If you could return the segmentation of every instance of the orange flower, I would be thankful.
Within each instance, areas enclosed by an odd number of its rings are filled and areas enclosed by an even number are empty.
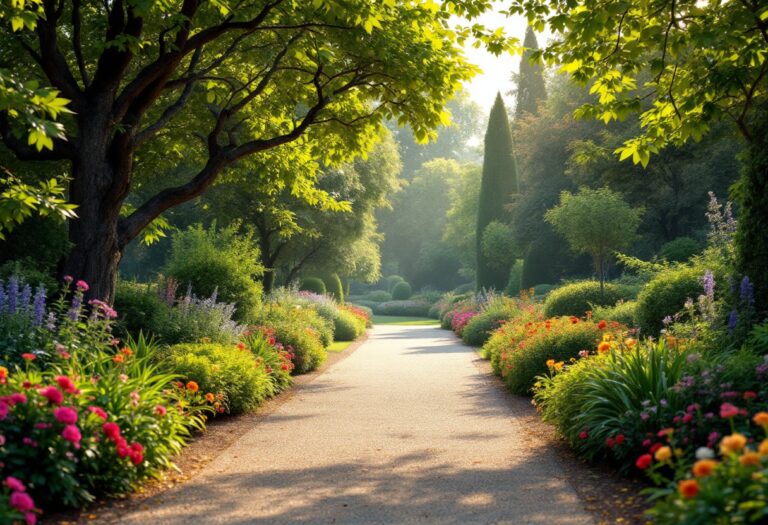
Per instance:
[[[687,499],[691,499],[697,495],[699,491],[699,484],[696,480],[691,479],[680,481],[678,485],[678,490],[681,496]]]
[[[196,392],[200,389],[199,388],[198,384],[194,381],[189,381],[186,386],[187,389],[191,392]]]
[[[746,451],[743,455],[739,457],[739,461],[742,466],[759,466],[761,463],[761,459],[760,455],[756,453],[751,451]]]
[[[603,353],[610,351],[611,347],[610,343],[606,341],[604,341],[599,343],[598,348],[598,352]]]
[[[695,477],[706,477],[712,474],[716,467],[718,463],[716,461],[709,459],[703,459],[696,462],[693,467],[692,471]]]
[[[654,456],[656,460],[662,462],[667,460],[671,458],[672,454],[671,448],[667,446],[664,446],[659,448],[656,452]]]
[[[128,347],[125,347],[120,350],[120,353],[126,356],[127,357],[132,355],[133,354],[132,350]]]
[[[764,455],[768,455],[768,439],[764,439],[759,446],[758,451],[760,454]]]
[[[562,370],[562,369],[564,366],[564,362],[560,361],[560,362],[555,363],[554,368],[558,371]]]
[[[205,399],[210,403],[213,403],[215,400],[215,395],[212,393],[208,393],[205,395]]]
[[[733,434],[723,438],[720,444],[720,450],[722,454],[726,454],[732,452],[738,452],[742,450],[746,445],[747,441],[746,437],[738,433]]]
[[[551,369],[552,368],[554,368],[555,364],[555,360],[553,359],[548,359],[546,362],[546,366]]]
[[[7,380],[8,374],[8,370],[6,367],[0,366],[0,384],[5,384]]]
[[[754,415],[753,420],[756,424],[763,427],[768,426],[768,412],[762,411]]]
[[[637,340],[632,338],[626,338],[624,342],[624,343],[628,348],[632,348],[636,346],[637,342]]]
[[[119,354],[113,357],[113,361],[116,363],[122,363],[124,362],[124,358],[123,355]]]

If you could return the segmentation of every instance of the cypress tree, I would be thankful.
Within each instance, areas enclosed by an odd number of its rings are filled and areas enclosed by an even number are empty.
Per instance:
[[[525,50],[521,59],[519,73],[513,76],[513,82],[517,85],[516,94],[515,120],[518,120],[526,113],[536,114],[539,101],[546,99],[546,91],[542,65],[538,63],[531,63],[531,54],[539,49],[537,39],[532,28],[528,26],[523,43]]]
[[[509,268],[500,268],[489,265],[482,249],[482,237],[487,225],[493,221],[508,222],[509,217],[505,207],[510,202],[512,195],[518,193],[518,179],[512,144],[512,137],[507,112],[500,94],[498,94],[491,110],[485,140],[484,158],[479,201],[476,237],[477,249],[477,289],[489,289],[504,290],[509,276]]]

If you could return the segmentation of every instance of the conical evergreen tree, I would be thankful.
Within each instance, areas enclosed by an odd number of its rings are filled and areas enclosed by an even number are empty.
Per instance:
[[[525,34],[524,43],[525,50],[521,59],[519,73],[513,75],[513,81],[516,85],[516,98],[515,119],[518,120],[526,113],[536,114],[539,101],[546,99],[546,91],[542,65],[537,63],[531,63],[530,59],[533,52],[539,49],[537,39],[532,28],[528,27]]]
[[[512,144],[512,137],[507,112],[500,94],[499,93],[491,110],[485,140],[484,160],[478,210],[477,235],[477,265],[476,269],[477,281],[477,289],[489,289],[504,290],[509,276],[509,268],[494,267],[487,259],[482,248],[483,233],[488,225],[494,221],[507,222],[509,217],[505,208],[514,194],[518,193],[518,179]]]

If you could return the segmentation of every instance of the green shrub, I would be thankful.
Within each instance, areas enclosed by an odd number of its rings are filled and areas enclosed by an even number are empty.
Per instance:
[[[264,273],[259,261],[258,248],[250,233],[239,234],[236,225],[218,230],[215,225],[205,230],[201,225],[193,226],[173,236],[171,252],[163,274],[176,279],[184,287],[190,285],[196,294],[207,297],[217,294],[221,302],[234,304],[236,308],[235,318],[239,320],[247,319],[260,300],[262,288],[257,279]]]
[[[170,347],[167,354],[162,360],[162,364],[169,372],[177,374],[189,381],[195,381],[203,392],[222,392],[225,396],[226,406],[230,414],[243,413],[257,408],[262,401],[273,394],[272,385],[264,366],[257,366],[254,355],[246,348],[239,348],[234,345],[225,345],[206,343],[197,343],[193,344],[181,344]]]
[[[204,339],[210,342],[223,344],[236,342],[245,328],[233,320],[235,308],[233,304],[228,304],[217,302],[215,296],[205,299],[199,298],[188,292],[184,297],[179,300],[174,307],[168,308],[161,318],[162,322],[154,327],[153,333],[164,343],[169,345],[187,342],[198,342]]]
[[[405,300],[409,299],[412,295],[412,288],[407,282],[403,281],[397,283],[392,290],[392,296],[393,300]]]
[[[474,292],[475,288],[475,284],[473,283],[467,283],[457,286],[452,292],[455,294],[465,294],[470,292]]]
[[[522,289],[522,278],[524,259],[517,259],[510,270],[509,280],[504,293],[512,297],[518,295]]]
[[[657,335],[663,326],[663,319],[668,316],[672,316],[684,309],[685,302],[689,298],[696,299],[702,292],[701,277],[704,272],[696,268],[684,267],[662,271],[658,274],[643,288],[638,296],[636,310],[636,320],[643,334],[651,336]]]
[[[324,307],[317,305],[304,306],[291,304],[268,303],[263,305],[251,319],[251,324],[272,328],[278,341],[286,346],[291,345],[298,360],[302,361],[302,365],[297,367],[297,372],[305,372],[314,368],[325,359],[325,348],[333,342],[333,313],[324,315]]]
[[[599,281],[581,281],[565,285],[551,291],[546,297],[544,315],[548,317],[567,316],[575,316],[580,317],[597,306],[613,306],[620,300],[625,300],[630,298],[624,289],[610,283],[606,283],[603,291],[601,293]]]
[[[327,292],[326,284],[322,279],[315,277],[307,277],[302,280],[299,287],[299,290],[304,291],[315,293],[321,295],[325,295]]]
[[[366,308],[371,311],[372,314],[374,310],[377,306],[378,306],[379,302],[367,300],[355,300],[354,305]]]
[[[334,320],[334,339],[338,341],[353,341],[365,331],[365,321],[363,321],[348,311],[340,310]]]
[[[529,330],[522,341],[514,348],[508,348],[500,354],[500,370],[505,383],[510,390],[517,394],[529,394],[538,377],[548,372],[547,361],[566,362],[579,356],[579,351],[595,349],[602,335],[595,323],[582,321],[573,323],[571,318],[561,317],[539,323],[535,330]],[[545,328],[547,322],[550,327]]]
[[[478,347],[484,345],[493,332],[503,323],[519,313],[519,309],[516,301],[502,296],[494,298],[479,314],[471,318],[464,328],[462,334],[462,338],[463,342],[469,345]]]
[[[40,285],[44,286],[49,295],[58,288],[58,284],[54,276],[54,272],[40,269],[31,258],[23,258],[25,259],[6,262],[0,266],[0,280],[6,280],[13,276],[15,276],[22,281],[29,284],[34,287]]]
[[[502,376],[502,356],[506,357],[507,353],[513,349],[528,335],[530,325],[543,320],[541,303],[530,303],[521,307],[516,315],[507,320],[502,326],[493,332],[479,352],[483,358],[490,360],[493,372],[498,376]]]
[[[404,282],[405,280],[404,278],[398,275],[392,275],[385,277],[382,281],[385,286],[387,291],[391,293],[395,285],[400,282]]]
[[[368,301],[377,303],[382,302],[386,302],[392,300],[392,295],[388,292],[384,290],[374,290],[369,293],[365,296],[365,300]]]
[[[558,287],[557,285],[547,284],[538,284],[533,286],[534,296],[545,296],[549,294],[553,290],[557,289]]]
[[[631,327],[637,326],[635,318],[637,302],[635,301],[626,301],[624,302],[620,302],[613,306],[604,307],[600,305],[593,310],[593,319],[600,320],[616,321],[626,326]]]
[[[426,317],[431,307],[428,303],[405,300],[403,301],[396,300],[377,304],[372,307],[375,314],[382,315],[399,316]]]
[[[122,338],[128,334],[136,336],[141,332],[148,335],[153,334],[162,329],[162,325],[167,321],[169,307],[160,297],[155,287],[149,284],[125,281],[119,281],[116,289],[114,307],[119,315],[116,325],[116,331]]]
[[[257,365],[263,365],[271,384],[270,393],[276,394],[288,388],[292,382],[291,372],[293,368],[293,364],[289,354],[276,339],[271,329],[262,329],[250,334],[243,339],[244,344],[256,359]]]
[[[323,276],[323,281],[325,285],[328,294],[329,294],[337,301],[342,304],[344,303],[344,292],[342,283],[340,277],[335,273]]]
[[[692,238],[688,237],[680,237],[666,243],[660,248],[658,256],[663,259],[671,263],[678,262],[682,263],[688,261],[694,256],[700,253],[703,247],[699,242]]]

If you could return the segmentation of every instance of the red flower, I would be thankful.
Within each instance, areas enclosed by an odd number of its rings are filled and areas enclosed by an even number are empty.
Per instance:
[[[609,436],[606,440],[606,446],[609,448],[613,448],[615,445],[616,444],[614,438],[610,437]]]
[[[724,419],[731,419],[739,414],[739,409],[735,406],[729,403],[723,403],[720,408],[720,417]]]
[[[55,379],[60,388],[64,391],[68,393],[73,393],[77,390],[75,385],[73,381],[69,377],[65,376],[59,376],[55,378]]]
[[[74,444],[78,449],[82,436],[80,431],[76,425],[67,425],[62,432],[62,438]]]
[[[660,448],[663,446],[661,443],[656,443],[652,445],[650,449],[650,453],[653,454]]]
[[[90,412],[94,414],[100,418],[104,420],[106,420],[108,417],[107,413],[101,408],[96,406],[89,406],[88,409]]]
[[[622,434],[618,434],[615,438],[615,443],[618,445],[620,445],[624,443],[625,441],[625,436]]]
[[[130,458],[131,462],[135,465],[139,465],[143,462],[144,458],[143,453],[135,451],[134,451],[130,453]]]
[[[162,405],[157,405],[154,410],[155,414],[162,417],[166,415],[167,411],[166,407]]]
[[[76,283],[76,287],[79,291],[83,292],[87,292],[89,290],[89,286],[86,282],[82,280],[78,280]]]
[[[653,459],[651,454],[642,454],[636,461],[635,466],[639,469],[644,470],[648,468],[652,463]]]
[[[116,423],[112,422],[107,422],[102,425],[102,430],[109,440],[116,441],[120,436],[120,428]]]
[[[583,439],[587,439],[589,435],[587,431],[585,430],[584,430],[579,433],[579,438],[583,440]]]
[[[29,362],[34,360],[37,358],[35,354],[29,353],[24,353],[20,355],[23,359]]]
[[[60,405],[63,401],[63,393],[55,387],[51,386],[47,386],[39,390],[40,395],[48,399],[49,403],[56,405]]]
[[[66,425],[72,425],[77,422],[78,416],[77,411],[70,407],[59,407],[53,411],[54,416],[58,422],[62,423]]]
[[[123,442],[122,443],[118,443],[116,446],[116,452],[117,454],[120,458],[124,458],[131,454],[131,450],[127,443]]]
[[[602,320],[597,324],[598,328],[602,330],[606,329],[608,324],[607,321],[603,320]]]
[[[743,397],[746,400],[753,400],[757,398],[758,396],[756,392],[752,391],[748,391],[744,392]]]
[[[652,442],[651,441],[650,439],[646,439],[642,442],[642,446],[646,448],[650,447]]]

